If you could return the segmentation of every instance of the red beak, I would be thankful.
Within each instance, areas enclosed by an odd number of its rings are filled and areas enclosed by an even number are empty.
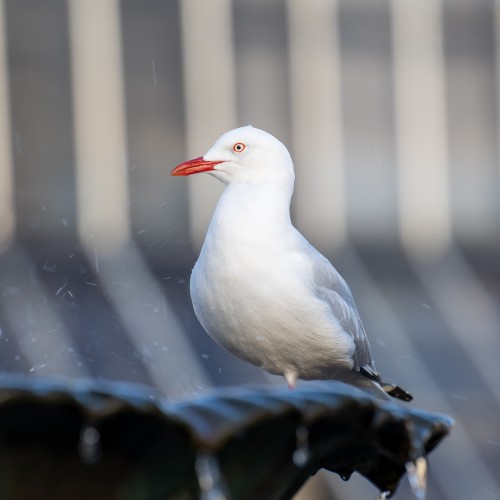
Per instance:
[[[222,163],[222,161],[207,161],[202,158],[204,157],[199,157],[180,164],[173,169],[171,173],[172,176],[185,176],[194,174],[213,170],[216,165]]]

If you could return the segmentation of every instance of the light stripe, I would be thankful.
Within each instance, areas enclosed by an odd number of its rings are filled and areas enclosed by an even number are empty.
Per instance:
[[[313,0],[305,3],[300,0],[287,0],[289,36],[291,112],[292,120],[293,153],[298,181],[296,185],[294,200],[297,224],[300,230],[324,252],[332,251],[332,246],[344,245],[347,236],[345,200],[341,88],[339,39],[336,1],[326,0]]]
[[[117,0],[102,2],[98,0],[69,0],[69,9],[72,64],[72,74],[78,197],[78,218],[80,233],[84,235],[83,242],[89,248],[98,248],[100,253],[116,251],[128,238],[128,217],[127,173],[125,161],[125,122],[123,101],[122,62],[119,16],[119,4]]]
[[[119,4],[115,0],[103,3],[98,0],[70,0],[70,6],[75,122],[75,136],[79,190],[78,208],[82,242],[88,258],[100,283],[119,315],[139,357],[144,363],[156,387],[168,396],[179,396],[193,393],[199,386],[206,386],[208,382],[171,308],[130,237],[128,210],[128,178],[126,170],[125,119],[123,96],[123,69],[121,65]]]
[[[474,271],[467,262],[457,247],[445,257],[445,259],[426,265],[419,262],[412,262],[414,269],[432,300],[439,307],[441,312],[451,329],[456,339],[471,360],[477,370],[481,375],[492,396],[500,408],[500,392],[498,386],[500,379],[500,365],[498,361],[500,350],[500,312],[498,306],[478,279]]]
[[[493,30],[495,47],[494,60],[495,69],[496,95],[496,137],[497,157],[496,161],[497,163],[498,175],[497,182],[500,190],[500,128],[499,124],[500,110],[500,0],[494,0],[493,6],[494,12],[494,28]]]
[[[397,159],[399,186],[400,220],[400,232],[403,245],[409,251],[421,257],[428,257],[439,254],[449,246],[451,237],[451,227],[449,199],[447,141],[445,98],[445,83],[442,38],[441,6],[439,0],[392,0],[391,7],[393,30],[394,67],[395,85],[395,106],[397,137]]]
[[[187,154],[190,158],[203,155],[220,135],[236,126],[235,85],[233,43],[232,37],[231,0],[213,0],[209,2],[200,2],[196,0],[184,0],[180,2],[181,10],[181,20],[186,118]],[[212,213],[212,209],[222,190],[222,185],[204,175],[189,177],[190,226],[193,244],[197,248],[201,247]]]
[[[15,223],[14,200],[12,142],[12,135],[10,123],[9,86],[7,55],[7,43],[4,0],[0,0],[0,251],[7,247],[13,240]]]
[[[143,362],[153,381],[156,388],[169,397],[191,397],[201,389],[211,386],[210,382],[191,347],[168,299],[161,290],[135,246],[130,244],[118,254],[111,256],[103,255],[98,261],[100,283],[124,325],[127,333],[135,347],[136,356]]]

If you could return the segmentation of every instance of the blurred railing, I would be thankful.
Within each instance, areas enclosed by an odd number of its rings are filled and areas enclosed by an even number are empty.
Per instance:
[[[111,0],[0,0],[0,365],[4,371],[113,378],[153,384],[170,396],[185,396],[213,385],[265,380],[262,373],[224,354],[203,334],[192,313],[188,295],[189,274],[222,186],[210,178],[170,179],[170,169],[184,159],[202,154],[223,131],[249,122],[276,135],[290,147],[298,176],[292,211],[298,228],[332,260],[352,285],[369,334],[379,369],[415,393],[417,404],[452,414],[459,422],[452,438],[432,459],[431,498],[487,498],[500,496],[499,369],[500,340],[499,282],[500,218],[499,133],[499,2],[412,0],[211,1]],[[374,494],[363,484],[334,484],[342,499]]]

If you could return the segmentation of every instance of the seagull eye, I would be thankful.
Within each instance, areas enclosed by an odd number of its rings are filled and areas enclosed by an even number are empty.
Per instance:
[[[234,152],[239,153],[243,152],[246,148],[246,146],[244,143],[238,142],[239,143],[235,143],[232,148]]]

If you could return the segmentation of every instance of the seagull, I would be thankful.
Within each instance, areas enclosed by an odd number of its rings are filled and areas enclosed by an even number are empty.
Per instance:
[[[226,185],[216,207],[199,256],[191,274],[190,291],[195,314],[206,332],[221,346],[236,356],[273,374],[284,376],[290,388],[294,388],[298,380],[339,380],[358,387],[382,399],[397,398],[408,402],[413,397],[398,386],[384,382],[375,367],[367,337],[349,286],[329,261],[307,241],[291,222],[290,205],[295,179],[292,159],[286,147],[271,134],[251,126],[244,126],[230,131],[221,136],[205,155],[182,163],[173,169],[171,176],[185,176],[206,172]]]

